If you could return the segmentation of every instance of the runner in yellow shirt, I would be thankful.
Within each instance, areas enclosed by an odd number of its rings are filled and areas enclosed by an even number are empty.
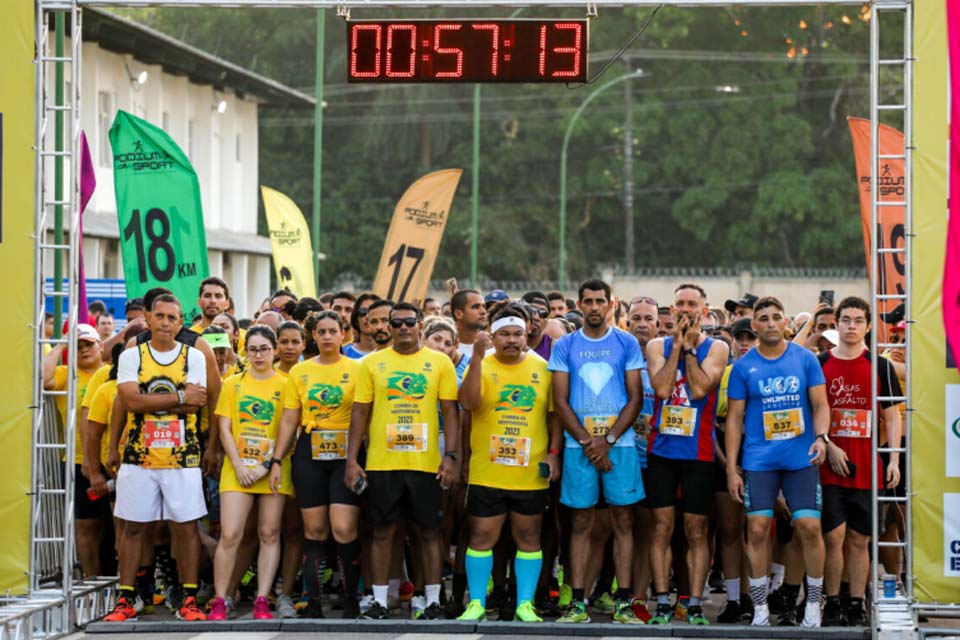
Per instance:
[[[277,351],[277,359],[275,368],[286,377],[294,366],[300,363],[306,344],[303,329],[297,321],[284,321],[279,327],[277,333],[278,346]]]
[[[368,508],[369,519],[374,531],[371,556],[374,603],[364,614],[365,619],[385,619],[389,617],[387,600],[392,541],[399,521],[406,517],[418,528],[424,575],[426,607],[413,613],[416,618],[438,619],[442,614],[439,602],[441,568],[439,528],[442,516],[442,485],[450,487],[457,478],[459,423],[455,366],[447,356],[422,346],[420,342],[421,309],[412,304],[401,301],[390,310],[389,321],[393,346],[370,354],[362,359],[351,418],[345,481],[348,488],[363,491],[365,481],[370,485]],[[438,400],[443,414],[445,430],[445,453],[439,451]],[[366,471],[360,464],[359,457],[362,441],[369,431]]]
[[[495,314],[491,327],[494,354],[483,356],[492,341],[488,334],[480,331],[474,342],[475,359],[471,361],[459,393],[460,403],[471,415],[467,512],[470,517],[470,544],[466,553],[466,571],[471,600],[460,620],[484,620],[486,590],[493,566],[493,550],[509,513],[513,535],[518,549],[513,569],[517,584],[517,619],[524,622],[542,622],[532,604],[543,561],[540,545],[542,518],[548,504],[549,481],[559,479],[560,464],[558,456],[563,438],[559,421],[553,412],[551,378],[546,362],[534,352],[525,350],[528,318],[523,308],[515,304],[509,304]]]
[[[209,620],[225,620],[227,616],[225,598],[248,517],[256,500],[258,509],[258,528],[260,543],[258,561],[258,591],[254,606],[254,619],[273,619],[267,597],[272,586],[280,558],[280,524],[286,497],[292,493],[289,460],[285,463],[274,454],[287,380],[273,369],[277,338],[271,328],[257,326],[248,332],[247,348],[251,366],[245,373],[230,377],[224,382],[216,410],[225,457],[220,479],[221,505],[221,534],[214,561],[214,577],[216,596],[211,604]],[[272,484],[267,477],[273,464],[283,470]]]
[[[330,531],[338,545],[338,554],[343,573],[345,597],[343,615],[345,619],[358,617],[359,611],[355,596],[359,580],[360,542],[357,535],[360,512],[360,497],[348,489],[344,483],[348,433],[356,383],[360,363],[340,354],[343,337],[342,322],[336,312],[327,310],[311,314],[308,322],[313,328],[313,339],[319,350],[318,355],[293,367],[288,377],[283,416],[277,448],[278,456],[293,448],[293,480],[297,495],[304,534],[302,571],[309,602],[300,617],[309,618],[324,617],[320,601],[322,574],[328,564],[326,548]],[[272,470],[273,477],[279,472]]]

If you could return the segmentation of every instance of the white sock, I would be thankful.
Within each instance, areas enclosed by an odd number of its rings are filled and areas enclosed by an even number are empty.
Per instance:
[[[372,585],[374,600],[386,609],[388,606],[388,586],[382,585]]]
[[[725,583],[727,598],[728,601],[735,601],[739,602],[740,598],[740,579],[739,578],[727,579],[724,581]]]
[[[768,585],[768,593],[776,590],[782,585],[785,573],[785,565],[773,562],[775,563],[771,563],[771,576]]]
[[[398,599],[399,595],[400,579],[390,579],[388,583],[388,589],[389,597],[393,599]]]
[[[439,584],[429,584],[425,586],[425,593],[427,605],[428,606],[435,603],[439,605],[440,586]]]
[[[767,604],[767,594],[766,590],[767,582],[767,577],[753,578],[749,578],[750,586],[750,594],[753,604],[757,607],[762,606]]]

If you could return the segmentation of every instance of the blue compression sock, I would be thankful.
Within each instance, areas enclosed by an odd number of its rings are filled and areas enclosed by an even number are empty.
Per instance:
[[[516,556],[514,564],[517,586],[517,604],[525,602],[532,602],[541,571],[542,563],[542,551],[538,550],[533,552],[524,552],[518,550]]]
[[[478,551],[468,547],[466,552],[465,563],[467,582],[471,600],[477,600],[485,606],[487,587],[492,571],[493,565],[493,550]]]

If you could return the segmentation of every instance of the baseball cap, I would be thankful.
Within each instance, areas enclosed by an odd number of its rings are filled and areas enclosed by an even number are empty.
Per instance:
[[[759,298],[751,293],[745,293],[741,299],[737,300],[727,299],[723,307],[729,312],[734,314],[736,307],[746,307],[752,309]]]
[[[202,334],[203,339],[207,341],[211,348],[223,348],[232,349],[232,346],[230,342],[229,337],[225,332]]]
[[[484,296],[484,300],[485,304],[489,304],[504,301],[509,299],[509,295],[504,290],[500,289],[495,289],[490,291]]]
[[[828,329],[823,331],[821,335],[831,343],[832,345],[837,346],[839,345],[839,332],[835,329]]]
[[[80,341],[87,341],[99,343],[100,341],[100,337],[97,331],[89,324],[77,324],[77,339]]]
[[[906,328],[906,323],[903,319],[889,327],[893,331],[899,331],[904,332]]]
[[[747,332],[753,337],[757,337],[757,334],[752,326],[752,320],[749,318],[741,318],[734,322],[730,327],[730,333],[735,338],[741,333]]]

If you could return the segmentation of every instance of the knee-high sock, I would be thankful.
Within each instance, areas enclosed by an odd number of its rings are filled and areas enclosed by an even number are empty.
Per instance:
[[[326,568],[326,541],[304,539],[302,550],[302,571],[304,586],[310,598],[319,598],[321,594],[322,575]]]
[[[465,560],[468,587],[471,600],[478,600],[485,606],[487,586],[493,567],[493,550],[478,551],[468,547]]]
[[[526,552],[518,550],[514,562],[514,572],[516,577],[517,593],[517,603],[528,602],[533,600],[542,565],[542,551]]]
[[[344,587],[344,592],[347,597],[355,598],[357,593],[358,585],[360,577],[360,556],[362,548],[359,539],[348,543],[338,545],[339,553],[340,566]]]

